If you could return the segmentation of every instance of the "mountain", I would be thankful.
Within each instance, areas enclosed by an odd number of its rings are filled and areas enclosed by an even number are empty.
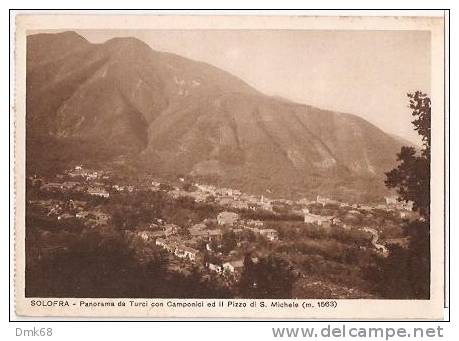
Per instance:
[[[320,193],[340,197],[382,194],[384,190],[384,173],[394,167],[401,142],[358,116],[329,111],[263,94],[229,73],[205,63],[193,61],[170,53],[155,51],[142,41],[132,38],[114,38],[102,44],[92,44],[73,31],[55,34],[39,34],[27,36],[27,166],[30,171],[46,167],[56,168],[59,162],[109,162],[122,159],[135,165],[139,170],[169,176],[181,174],[208,181],[258,192],[268,189],[282,194],[297,195]]]

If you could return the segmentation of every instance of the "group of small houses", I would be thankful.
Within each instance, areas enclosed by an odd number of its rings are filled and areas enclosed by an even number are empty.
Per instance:
[[[212,241],[216,241],[221,240],[223,234],[221,228],[209,229],[205,222],[196,224],[188,229],[190,238],[182,238],[179,233],[180,227],[173,224],[168,224],[158,219],[160,224],[151,224],[143,228],[138,228],[136,232],[127,232],[128,234],[137,236],[146,242],[153,242],[159,247],[179,258],[193,262],[202,261],[203,254],[198,250],[192,247],[198,241],[205,241],[207,251],[213,252],[210,245]],[[263,228],[263,222],[254,220],[249,220],[245,221],[240,219],[237,213],[224,211],[218,214],[216,221],[219,226],[231,229],[235,233],[241,232],[245,229],[248,229],[263,236],[267,239],[273,241],[278,239],[278,235],[276,230]],[[243,259],[231,259],[231,252],[229,258],[221,264],[215,264],[211,262],[206,262],[205,266],[210,270],[219,273],[238,273],[243,267]]]
[[[320,205],[334,204],[343,207],[349,207],[348,216],[359,215],[359,210],[370,211],[375,208],[400,211],[400,218],[405,218],[412,209],[412,203],[406,204],[398,201],[396,197],[386,197],[386,205],[380,205],[376,207],[357,205],[350,205],[319,196],[313,201],[303,199],[296,201],[281,199],[276,200],[277,205],[282,204],[292,208],[294,204],[304,208],[297,213],[303,214],[305,223],[312,224],[325,228],[332,226],[339,226],[345,229],[352,228],[335,216],[325,216],[311,213],[305,206],[311,203],[322,204]],[[168,194],[176,198],[183,196],[191,196],[197,201],[206,201],[211,195],[220,206],[236,209],[263,209],[269,211],[273,210],[273,201],[263,196],[256,196],[245,194],[238,190],[227,188],[219,188],[214,186],[194,183],[194,191],[184,191],[175,186]],[[108,179],[108,175],[103,172],[83,169],[80,165],[65,173],[72,178],[82,178],[88,181],[84,187],[79,181],[52,182],[43,184],[40,189],[44,191],[84,191],[93,196],[108,198],[110,194],[104,187],[103,183],[96,181]],[[174,254],[178,257],[195,261],[198,251],[177,241],[170,237],[175,235],[172,224],[163,231],[140,231],[140,237],[145,240],[156,239],[156,244]],[[263,222],[254,220],[241,221],[237,213],[226,211],[220,213],[217,217],[217,225],[230,227],[236,234],[246,229],[264,237],[272,242],[278,239],[278,232],[273,229],[263,228]],[[108,223],[110,216],[100,210],[84,211],[83,206],[70,200],[74,206],[73,215],[58,205],[48,205],[49,211],[48,215],[55,215],[60,220],[72,218],[85,219],[90,225],[103,225]],[[188,229],[192,239],[204,239],[221,238],[222,233],[220,229],[207,229],[206,224],[197,224]],[[116,185],[111,186],[113,190],[133,192],[135,188],[131,185]],[[151,190],[160,190],[161,183],[153,181],[151,185]],[[238,263],[226,266],[229,270],[238,268]],[[381,243],[374,246],[381,249]],[[213,265],[208,265],[211,270]]]
[[[221,188],[211,185],[195,183],[192,185],[193,191],[186,191],[176,188],[168,193],[174,198],[177,198],[183,196],[192,197],[197,202],[203,202],[212,198],[218,205],[232,209],[249,209],[253,210],[260,209],[271,211],[273,210],[272,200],[261,196],[250,195],[242,192],[236,189],[221,187]]]
[[[76,181],[50,182],[44,183],[43,179],[39,178],[32,178],[32,183],[36,182],[41,183],[40,190],[46,192],[84,192],[92,196],[105,198],[109,198],[109,192],[104,188],[104,184],[96,181],[101,180],[106,180],[110,177],[106,173],[99,171],[85,169],[81,166],[77,166],[73,169],[66,171],[66,175],[72,178],[77,178]],[[75,218],[84,220],[85,224],[93,226],[106,225],[110,219],[110,215],[99,209],[86,210],[86,202],[82,201],[69,199],[65,201],[51,200],[46,200],[41,202],[41,206],[48,210],[47,216],[56,216],[58,220],[63,221],[69,219]],[[81,178],[89,182],[83,183],[77,180]],[[57,175],[58,179],[63,178],[63,175]]]
[[[98,209],[86,210],[86,201],[73,200],[71,199],[67,201],[53,200],[44,200],[32,201],[30,203],[38,206],[47,211],[47,217],[55,217],[59,221],[63,221],[74,218],[79,219],[83,219],[87,225],[95,226],[108,224],[111,217],[110,215]]]
[[[271,200],[262,196],[256,196],[243,193],[239,190],[228,188],[219,188],[215,186],[196,183],[193,185],[194,191],[186,191],[174,185],[168,193],[171,197],[176,198],[184,196],[191,197],[197,202],[202,202],[208,200],[210,196],[220,205],[235,209],[263,209],[271,212],[273,208]],[[69,170],[64,174],[73,179],[83,179],[86,181],[85,185],[77,181],[53,182],[43,184],[40,189],[44,191],[74,191],[85,192],[91,195],[108,198],[110,195],[103,183],[97,181],[109,179],[109,175],[101,171],[84,169],[82,166],[77,166],[73,169]],[[134,186],[115,184],[109,189],[120,192],[122,191],[131,192],[135,190]],[[149,188],[154,191],[159,191],[161,186],[161,182],[152,181]]]
[[[41,191],[50,192],[85,192],[90,195],[107,198],[110,196],[109,192],[104,188],[104,184],[98,182],[90,184],[92,185],[87,184],[83,184],[77,181],[65,181],[63,182],[51,182],[45,183],[39,187]]]
[[[65,176],[72,178],[72,181],[54,182],[50,182],[44,183],[43,179],[39,178],[31,178],[33,184],[40,180],[43,184],[41,185],[40,190],[50,192],[84,192],[90,195],[105,198],[110,198],[110,190],[121,192],[132,192],[136,189],[131,185],[122,185],[118,184],[112,185],[108,185],[103,182],[111,178],[108,174],[102,171],[84,169],[81,165],[65,172]],[[56,178],[64,178],[64,175],[57,175]],[[79,180],[85,180],[82,182]]]
[[[276,230],[272,229],[263,228],[263,222],[256,220],[248,220],[241,222],[240,226],[244,227],[242,228],[232,230],[236,233],[243,231],[243,228],[253,231],[255,234],[259,234],[263,236],[268,240],[273,241],[278,239],[278,233]],[[217,217],[217,221],[218,225],[232,227],[236,226],[239,221],[239,214],[232,212],[221,212]]]
[[[79,192],[85,192],[88,194],[95,196],[107,198],[109,197],[109,192],[105,189],[104,189],[102,184],[95,184],[95,186],[82,186],[79,182],[69,181],[60,183],[54,182],[43,184],[40,188],[41,191],[54,192],[52,191],[66,192],[70,191]]]

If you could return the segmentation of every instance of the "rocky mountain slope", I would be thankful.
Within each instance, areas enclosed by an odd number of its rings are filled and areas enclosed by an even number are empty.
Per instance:
[[[27,42],[27,129],[28,167],[33,170],[40,164],[52,165],[63,160],[83,160],[94,159],[105,162],[124,156],[146,171],[172,176],[181,174],[255,191],[270,190],[276,192],[301,195],[318,192],[338,196],[382,193],[384,173],[393,167],[401,142],[356,115],[333,112],[264,95],[233,75],[207,64],[190,60],[173,54],[155,51],[141,41],[133,38],[114,38],[102,44],[92,44],[74,32],[30,35]]]

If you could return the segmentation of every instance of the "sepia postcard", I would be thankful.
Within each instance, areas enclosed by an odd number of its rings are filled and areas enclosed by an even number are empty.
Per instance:
[[[243,12],[171,13],[153,12],[53,11],[43,13],[19,12],[14,19],[12,48],[14,52],[14,226],[11,231],[16,316],[93,318],[290,319],[386,320],[443,319],[447,293],[446,196],[447,163],[446,142],[448,56],[447,41],[448,14],[443,11],[412,12],[408,11]]]

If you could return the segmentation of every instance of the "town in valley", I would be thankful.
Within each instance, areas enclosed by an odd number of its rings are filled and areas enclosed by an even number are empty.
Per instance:
[[[428,31],[216,30],[75,30],[71,31],[49,30],[27,33],[25,169],[19,167],[17,181],[25,190],[25,297],[54,298],[265,299],[431,299],[430,196],[431,133],[430,82],[431,35]],[[229,52],[245,50],[244,57],[238,65],[228,63]],[[201,57],[191,56],[182,48],[192,40]],[[414,65],[424,77],[412,77]],[[285,68],[290,69],[290,75],[274,72]],[[243,75],[257,70],[251,81]],[[162,41],[176,48],[156,45]],[[339,48],[347,50],[344,59]],[[219,63],[213,58],[225,55]]]
[[[399,201],[396,196],[388,196],[379,203],[348,203],[318,195],[314,198],[289,199],[272,197],[268,190],[262,195],[245,193],[240,190],[196,182],[188,177],[178,177],[174,180],[164,181],[149,175],[130,183],[111,170],[90,168],[83,165],[76,165],[54,176],[30,175],[27,179],[27,234],[29,267],[33,267],[43,259],[65,255],[73,245],[71,239],[86,233],[95,233],[109,239],[115,235],[123,241],[123,247],[132,250],[136,263],[145,264],[161,260],[162,274],[172,274],[185,278],[194,277],[198,284],[203,281],[219,289],[213,295],[227,297],[244,297],[240,284],[248,267],[255,266],[273,255],[280,259],[280,263],[273,262],[290,276],[290,286],[285,298],[378,298],[365,277],[365,269],[374,259],[388,257],[388,245],[404,248],[408,242],[400,227],[402,221],[418,218],[410,203]],[[251,277],[254,293],[260,283]],[[270,297],[268,292],[255,295]],[[205,291],[197,296],[207,297]],[[269,271],[277,271],[275,266]]]

